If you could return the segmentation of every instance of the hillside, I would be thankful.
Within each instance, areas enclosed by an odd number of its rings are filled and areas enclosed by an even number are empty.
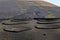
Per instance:
[[[43,1],[36,1],[36,3],[42,6],[54,7],[56,7],[56,5]]]
[[[20,19],[25,18],[45,18],[43,17],[49,14],[47,13],[51,13],[55,16],[56,16],[60,17],[59,14],[60,14],[60,10],[59,12],[60,8],[59,7],[53,4],[47,2],[41,1],[20,1],[18,2],[19,6],[22,6],[22,9],[27,9],[26,13],[19,15],[18,15],[12,18],[18,19],[22,18]],[[24,5],[21,5],[22,4]],[[28,6],[27,7],[27,5],[28,5]]]
[[[0,0],[0,19],[13,18],[17,18],[15,17],[20,18],[22,16],[18,17],[18,15],[23,15],[23,17],[27,16],[25,17],[31,17],[32,18],[37,17],[42,18],[50,12],[51,13],[55,13],[53,14],[57,16],[60,17],[59,15],[60,13],[59,9],[60,11],[60,7],[57,6],[53,4],[47,2],[41,1],[25,1],[13,0]]]

